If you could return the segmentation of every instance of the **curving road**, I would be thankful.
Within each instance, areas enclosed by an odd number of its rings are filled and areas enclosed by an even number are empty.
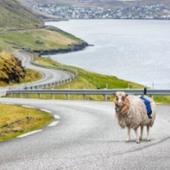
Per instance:
[[[32,57],[28,54],[17,51],[14,54],[19,58],[22,60],[22,64],[24,67],[39,71],[43,76],[42,79],[31,83],[22,84],[18,85],[10,86],[2,88],[0,88],[0,94],[1,96],[5,94],[5,93],[9,88],[16,89],[22,89],[20,88],[35,86],[40,85],[49,84],[60,81],[67,79],[72,77],[72,74],[68,72],[64,72],[59,70],[53,70],[40,67],[34,66],[30,64],[31,58]]]
[[[166,105],[157,105],[158,113],[154,127],[151,130],[152,140],[149,144],[145,141],[140,144],[136,144],[134,139],[131,143],[127,143],[123,142],[127,133],[118,126],[115,116],[113,103],[107,102],[77,101],[44,100],[29,99],[0,98],[0,103],[13,103],[23,105],[28,105],[34,107],[51,111],[57,119],[53,123],[31,135],[27,134],[27,136],[18,138],[5,142],[0,142],[0,170],[58,170],[62,169],[75,170],[126,170],[153,170],[163,170],[170,169],[170,106]],[[60,71],[38,68],[44,75],[43,80],[37,81],[37,84],[49,81],[59,80],[66,76],[71,76]],[[25,54],[17,53],[18,56],[24,60],[25,66],[35,69],[34,67],[29,65],[29,56],[25,56]]]
[[[13,140],[6,142],[0,144],[0,170],[58,170],[62,169],[77,170],[109,170],[114,169],[118,170],[127,169],[141,170],[146,169],[150,170],[169,169],[170,167],[170,113],[169,115],[170,106],[166,105],[157,105],[158,113],[156,121],[154,126],[151,130],[152,141],[148,143],[145,141],[140,144],[136,144],[134,139],[131,143],[125,143],[124,140],[126,135],[125,131],[118,126],[114,111],[114,105],[110,102],[75,101],[45,100],[21,99],[4,99],[0,99],[0,102],[7,102],[25,105],[28,105],[49,110],[55,115],[59,115],[61,118],[56,126],[46,127],[38,133],[21,138],[17,138]]]
[[[49,84],[55,82],[64,80],[69,78],[73,76],[72,75],[71,73],[58,70],[53,70],[40,67],[35,66],[30,64],[31,58],[32,57],[28,54],[20,52],[15,52],[15,55],[22,60],[22,65],[26,67],[27,68],[28,68],[39,71],[43,76],[42,79],[35,82],[29,83],[22,85],[20,86],[24,87],[25,85],[28,86],[34,86],[38,85]]]

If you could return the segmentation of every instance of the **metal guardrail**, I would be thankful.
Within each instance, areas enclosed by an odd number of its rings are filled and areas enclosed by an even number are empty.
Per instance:
[[[23,94],[37,94],[39,97],[40,99],[42,93],[43,94],[51,94],[52,98],[54,98],[54,95],[57,94],[61,94],[66,95],[66,99],[69,99],[69,95],[83,95],[84,97],[84,99],[86,99],[86,95],[103,95],[106,101],[108,95],[112,95],[116,93],[118,91],[123,91],[129,94],[140,95],[144,94],[151,95],[159,95],[157,96],[164,95],[169,95],[170,97],[170,89],[147,89],[149,90],[145,89],[73,89],[75,90],[65,89],[54,90],[48,89],[37,89],[31,90],[27,89],[29,90],[11,90],[7,91],[6,95],[14,95],[19,94],[20,97]]]
[[[77,71],[70,68],[55,66],[51,66],[43,65],[36,63],[35,63],[32,59],[31,64],[36,66],[45,68],[49,69],[53,69],[60,70],[66,72],[68,72],[72,74],[72,78],[74,79],[78,76],[78,72]]]
[[[44,65],[37,63],[34,61],[34,57],[29,53],[26,55],[30,56],[31,60],[30,58],[29,63],[35,66],[44,68],[48,69],[59,70],[65,72],[69,74],[68,78],[63,78],[59,80],[54,80],[51,82],[43,82],[42,84],[42,82],[38,84],[39,83],[29,83],[23,84],[23,85],[19,87],[13,86],[12,86],[9,88],[15,90],[24,89],[22,90],[28,89],[32,90],[33,89],[54,89],[56,85],[57,86],[70,82],[76,79],[78,75],[78,71],[71,68],[66,67],[62,66],[52,66]],[[14,53],[17,57],[17,52],[16,54]],[[26,53],[26,51],[22,52],[25,53]]]
[[[66,72],[70,74],[70,78],[65,79],[56,81],[50,83],[46,83],[38,85],[24,85],[26,86],[22,88],[25,89],[43,89],[41,88],[46,89],[50,89],[54,88],[55,85],[59,85],[67,83],[72,81],[76,79],[78,75],[78,71],[74,70],[70,68],[63,67],[51,66],[47,66],[39,64],[34,62],[33,59],[32,59],[30,63],[33,65],[44,68],[51,69],[59,70],[65,72]]]

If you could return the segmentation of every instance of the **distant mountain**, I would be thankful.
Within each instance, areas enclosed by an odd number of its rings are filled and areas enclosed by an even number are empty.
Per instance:
[[[91,8],[96,7],[101,7],[106,9],[107,8],[115,9],[123,7],[131,7],[136,6],[136,7],[140,6],[151,5],[162,4],[167,7],[170,8],[170,0],[17,0],[25,6],[33,8],[32,7],[32,5],[39,4],[52,4],[61,5],[72,6],[87,7]]]
[[[9,30],[18,29],[24,29],[33,28],[42,27],[43,25],[43,23],[38,17],[25,7],[24,7],[15,0],[0,0],[0,30],[6,30],[11,29]]]

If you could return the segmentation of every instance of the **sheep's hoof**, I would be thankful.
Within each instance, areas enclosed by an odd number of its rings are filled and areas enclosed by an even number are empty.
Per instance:
[[[126,139],[125,143],[126,141],[126,143],[130,142],[130,139]]]
[[[148,140],[147,138],[147,142],[150,142],[151,141],[150,137]]]
[[[141,137],[138,139],[141,141],[144,139]]]
[[[136,143],[139,144],[140,142],[139,138],[138,140],[137,138]]]

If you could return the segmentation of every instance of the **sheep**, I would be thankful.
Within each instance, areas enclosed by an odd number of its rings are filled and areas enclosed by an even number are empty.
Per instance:
[[[150,118],[148,117],[147,112],[145,105],[143,101],[139,96],[129,95],[124,92],[116,92],[115,97],[115,102],[114,100],[115,106],[115,108],[116,116],[118,120],[118,124],[123,128],[127,128],[127,136],[128,136],[126,141],[129,142],[130,140],[130,130],[133,129],[134,129],[136,136],[136,143],[140,143],[141,140],[142,142],[143,136],[143,129],[145,125],[147,128],[147,141],[150,141],[150,127],[152,127],[154,123],[156,116],[156,105],[154,101],[150,98],[146,96],[150,101],[151,108],[152,110],[152,114]],[[137,131],[140,126],[141,132],[139,137],[138,135],[138,131]]]

